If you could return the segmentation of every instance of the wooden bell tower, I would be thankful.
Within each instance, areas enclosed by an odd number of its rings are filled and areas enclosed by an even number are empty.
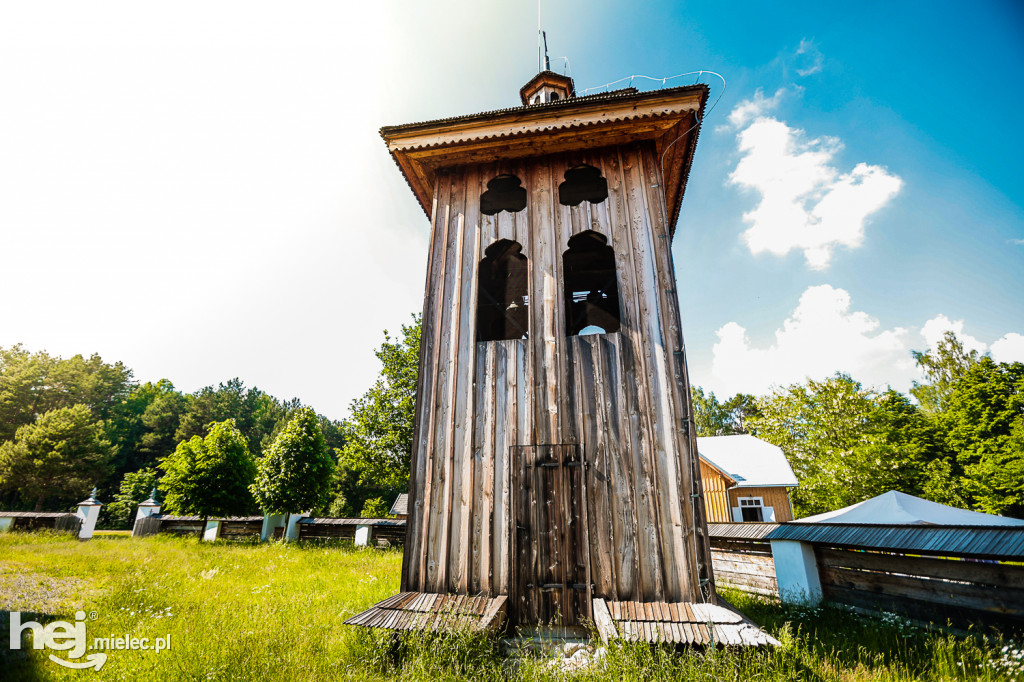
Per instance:
[[[522,107],[381,129],[382,137],[431,222],[408,521],[401,594],[348,621],[360,625],[402,627],[402,616],[387,621],[387,609],[423,614],[459,602],[464,616],[492,626],[503,612],[512,624],[579,624],[583,619],[607,620],[608,603],[667,604],[715,604],[671,243],[709,89],[702,84],[640,93],[634,88],[576,97],[571,78],[543,70],[520,90]]]

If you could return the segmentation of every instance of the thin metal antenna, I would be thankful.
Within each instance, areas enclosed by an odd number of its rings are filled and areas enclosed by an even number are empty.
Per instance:
[[[550,70],[550,61],[548,55],[548,50],[546,40],[546,32],[542,32],[544,51],[544,70]]]
[[[538,0],[538,60],[537,64],[539,72],[543,70],[542,36],[541,21],[541,0]]]

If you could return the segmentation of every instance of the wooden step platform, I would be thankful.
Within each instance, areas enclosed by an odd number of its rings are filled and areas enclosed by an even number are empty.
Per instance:
[[[494,631],[499,628],[505,617],[507,605],[507,596],[493,597],[411,592],[402,592],[375,605],[369,609],[346,620],[345,624],[402,631],[424,629],[435,630],[446,630],[467,629],[479,631]]]
[[[779,642],[739,613],[719,605],[683,602],[676,603],[654,602],[610,601],[595,597],[593,601],[594,622],[604,643],[614,638],[655,643],[673,643],[704,646],[778,646]]]

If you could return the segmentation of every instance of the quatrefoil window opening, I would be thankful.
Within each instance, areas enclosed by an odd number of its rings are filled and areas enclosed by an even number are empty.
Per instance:
[[[584,200],[596,205],[602,202],[608,197],[608,187],[607,180],[603,178],[599,169],[585,164],[581,164],[568,169],[564,174],[565,181],[559,185],[559,201],[562,205],[571,206],[579,206]]]
[[[517,176],[509,174],[501,174],[487,182],[487,190],[482,193],[480,199],[480,208],[482,213],[489,216],[494,215],[502,211],[507,211],[511,213],[519,212],[525,208],[527,203],[527,194],[526,189],[522,187],[522,181]]]

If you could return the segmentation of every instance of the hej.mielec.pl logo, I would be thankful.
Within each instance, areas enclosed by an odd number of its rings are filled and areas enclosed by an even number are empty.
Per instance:
[[[49,653],[49,660],[65,667],[76,669],[94,668],[98,672],[107,660],[106,650],[153,650],[157,652],[169,650],[171,645],[170,633],[163,637],[155,637],[152,643],[149,638],[136,638],[126,634],[121,636],[95,637],[90,645],[87,640],[86,629],[86,613],[78,610],[75,615],[75,622],[55,621],[44,626],[37,622],[29,621],[22,623],[20,612],[10,612],[10,650],[21,650],[23,632],[29,629],[32,633],[33,640],[32,647],[37,650],[48,649],[56,651],[66,651],[69,661]],[[97,651],[85,655],[87,650]]]

